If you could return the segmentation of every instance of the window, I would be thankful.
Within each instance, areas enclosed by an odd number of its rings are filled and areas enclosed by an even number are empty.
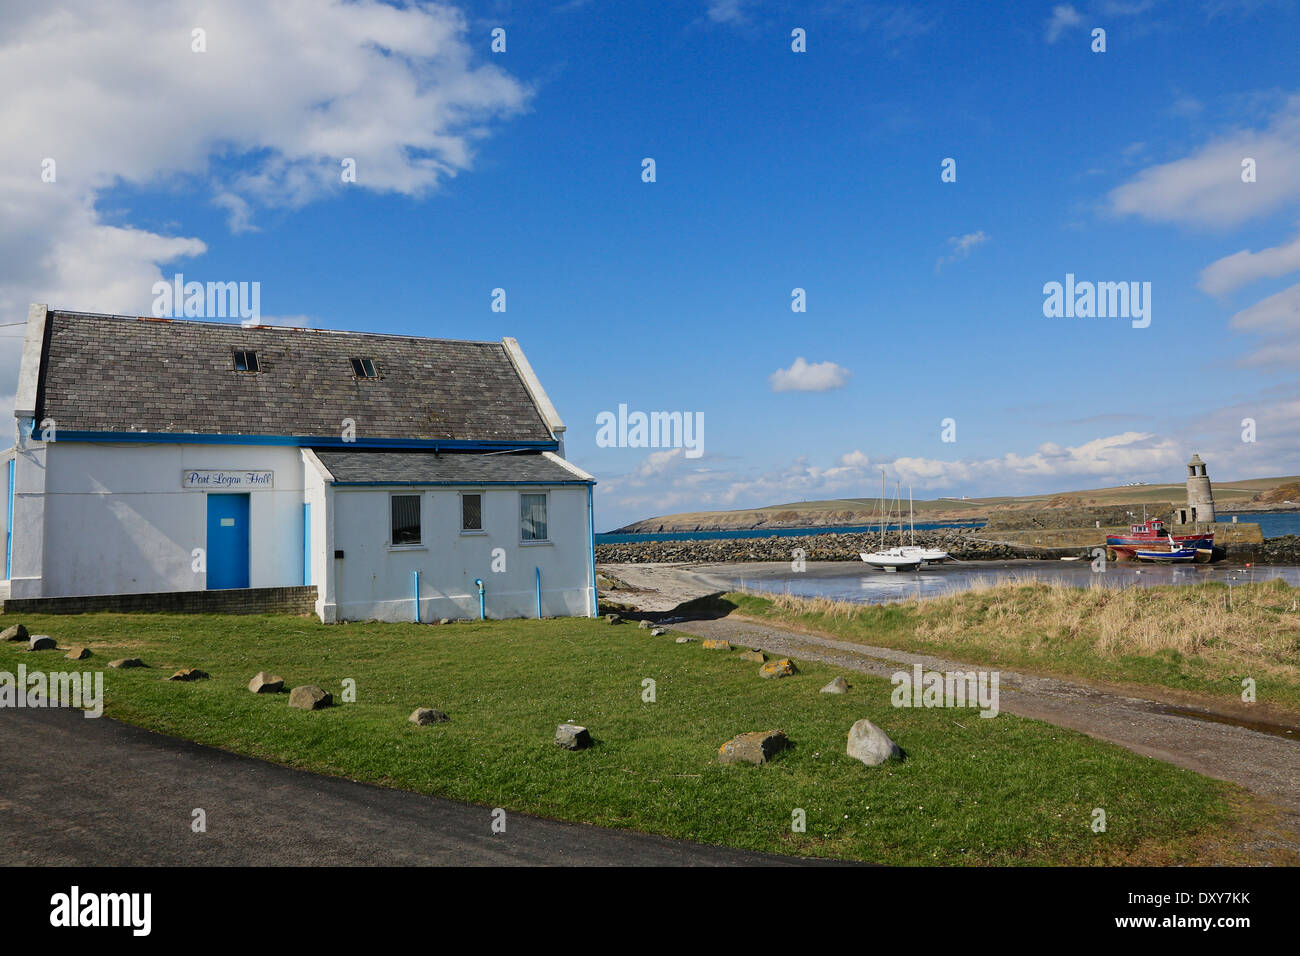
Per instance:
[[[391,546],[417,545],[421,543],[420,515],[421,495],[392,495],[390,499],[391,505]]]
[[[248,350],[235,350],[233,354],[234,358],[234,366],[236,371],[247,372],[259,372],[260,368],[256,351]]]
[[[358,378],[364,378],[368,379],[377,378],[377,369],[372,359],[368,358],[359,358],[355,357],[350,360],[354,375]]]
[[[461,494],[462,516],[462,531],[471,532],[482,531],[482,517],[481,494]]]
[[[547,496],[543,494],[520,494],[521,531],[521,541],[543,541],[548,540],[547,527]]]

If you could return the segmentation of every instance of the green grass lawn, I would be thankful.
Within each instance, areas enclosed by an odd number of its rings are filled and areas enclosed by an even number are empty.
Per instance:
[[[801,674],[777,680],[759,679],[758,664],[634,627],[582,619],[429,625],[364,623],[326,626],[305,618],[95,614],[22,617],[31,632],[52,634],[62,648],[85,643],[95,655],[80,663],[64,660],[62,651],[29,652],[20,644],[0,644],[0,669],[105,670],[106,716],[282,764],[511,810],[759,850],[900,864],[1190,862],[1189,837],[1227,825],[1234,788],[1050,725],[1006,715],[984,720],[971,710],[893,709],[888,681],[850,673],[847,696],[817,693],[838,671],[816,663],[801,664]],[[356,681],[356,701],[313,713],[290,708],[284,695],[253,695],[245,685],[258,669],[278,673],[290,686],[315,683],[340,698],[345,678]],[[737,732],[783,728],[795,745],[766,766],[720,766],[716,749]],[[845,754],[846,731],[863,716],[885,728],[909,759],[870,769]],[[598,745],[587,751],[567,753],[552,743],[556,724],[571,720],[588,726]],[[406,721],[417,705],[445,710],[452,722],[419,728]],[[163,679],[180,667],[201,667],[212,680],[184,684]],[[109,659],[141,657],[150,669],[108,670]],[[1107,811],[1107,832],[1091,831],[1093,808]],[[807,832],[791,832],[794,809],[806,811]],[[644,678],[656,680],[657,701],[642,701]]]
[[[1254,679],[1258,709],[1279,720],[1300,721],[1300,589],[1276,579],[1234,587],[1231,596],[1225,584],[1116,589],[1048,584],[1000,583],[948,596],[880,605],[872,605],[781,595],[727,594],[724,599],[744,615],[868,645],[947,656],[966,662],[1051,675],[1175,690],[1240,706],[1244,678]]]

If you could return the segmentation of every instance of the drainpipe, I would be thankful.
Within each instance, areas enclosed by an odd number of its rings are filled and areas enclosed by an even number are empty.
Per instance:
[[[536,567],[536,607],[537,617],[540,621],[542,617],[541,594],[541,584],[540,567]]]
[[[420,571],[413,570],[414,590],[415,623],[421,623],[420,610]]]
[[[477,587],[478,591],[480,610],[480,620],[485,620],[485,591],[482,579],[475,579],[475,583]]]

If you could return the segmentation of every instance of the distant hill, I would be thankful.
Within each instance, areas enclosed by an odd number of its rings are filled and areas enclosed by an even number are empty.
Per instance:
[[[879,503],[875,498],[849,498],[780,504],[754,509],[681,513],[640,520],[617,529],[613,533],[646,533],[799,528],[825,528],[872,524],[879,520]],[[1184,502],[1187,492],[1184,482],[1113,487],[1047,494],[970,499],[938,498],[913,501],[916,522],[986,520],[996,513],[1024,509],[1073,509],[1095,506],[1149,505],[1167,508],[1169,502]],[[1300,510],[1300,475],[1216,483],[1212,484],[1218,511],[1239,511]]]

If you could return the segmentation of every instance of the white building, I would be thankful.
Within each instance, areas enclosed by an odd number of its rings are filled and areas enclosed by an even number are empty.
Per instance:
[[[486,617],[596,615],[597,605],[593,552],[592,477],[563,459],[563,424],[515,340],[494,343],[59,312],[34,304],[29,313],[15,406],[17,444],[0,457],[7,507],[2,510],[6,567],[0,597],[18,599],[143,594],[165,596],[180,592],[315,586],[315,610],[323,621],[370,619],[399,621]]]

